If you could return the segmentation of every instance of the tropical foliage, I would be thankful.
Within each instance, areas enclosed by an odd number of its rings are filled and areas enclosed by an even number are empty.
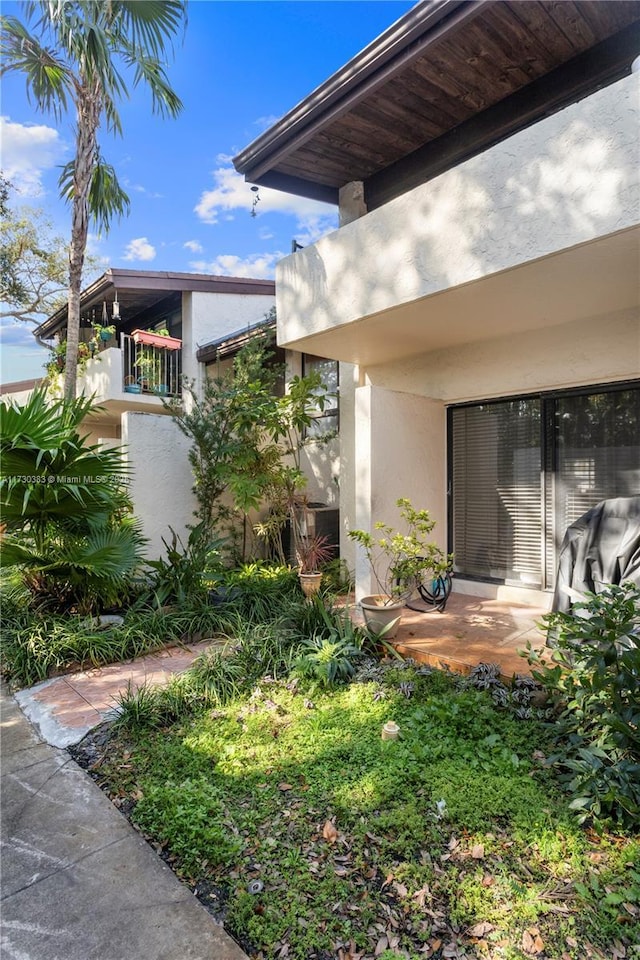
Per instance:
[[[189,406],[168,402],[179,428],[193,442],[189,456],[194,476],[199,520],[208,530],[235,537],[235,559],[244,561],[255,554],[254,530],[248,515],[268,505],[268,517],[254,529],[267,543],[279,562],[286,562],[281,538],[284,525],[304,503],[305,476],[301,468],[301,451],[305,443],[304,431],[311,423],[314,411],[324,408],[327,396],[319,373],[292,378],[283,394],[277,389],[285,371],[273,359],[273,335],[266,324],[264,329],[256,333],[235,357],[232,366],[207,379],[201,398],[187,384],[185,389],[192,394]]]
[[[2,455],[3,471],[0,489],[4,533],[1,565],[18,567],[33,596],[60,609],[87,611],[102,606],[119,605],[126,591],[127,581],[134,575],[142,559],[143,538],[131,513],[131,505],[124,488],[129,470],[123,451],[95,446],[79,433],[83,419],[96,409],[88,399],[50,401],[44,390],[36,390],[24,405],[0,403],[0,450]]]
[[[26,24],[13,17],[2,17],[2,72],[19,71],[25,75],[27,94],[39,110],[59,118],[72,111],[75,127],[75,157],[63,168],[59,181],[60,193],[70,201],[72,210],[69,268],[68,354],[65,375],[65,396],[74,397],[76,386],[76,364],[79,335],[82,276],[90,217],[103,230],[107,231],[114,216],[122,216],[130,204],[116,177],[115,169],[102,158],[97,136],[102,123],[108,132],[121,134],[118,102],[128,96],[130,90],[143,83],[151,92],[153,109],[163,116],[175,117],[181,109],[181,101],[168,83],[165,66],[172,40],[184,24],[186,5],[182,0],[147,0],[143,3],[132,3],[121,0],[71,0],[67,2],[25,2]]]
[[[640,590],[630,582],[621,586],[613,585],[575,605],[571,613],[554,613],[545,617],[553,650],[551,665],[532,653],[529,661],[538,668],[532,673],[548,692],[555,707],[553,728],[557,738],[557,749],[551,761],[558,767],[563,783],[572,797],[571,806],[583,820],[589,818],[601,823],[610,820],[629,826],[640,823]]]

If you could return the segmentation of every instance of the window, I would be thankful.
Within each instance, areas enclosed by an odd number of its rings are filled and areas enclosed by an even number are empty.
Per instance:
[[[306,436],[310,438],[321,438],[338,431],[339,425],[338,393],[339,385],[338,362],[333,360],[303,353],[302,364],[302,372],[304,376],[317,372],[330,395],[327,403],[323,410],[319,409],[314,413],[312,422],[306,431]]]
[[[604,388],[504,400],[454,408],[449,410],[450,538],[457,572],[466,576],[540,587],[553,586],[558,553],[566,528],[602,499],[640,494],[640,386]]]

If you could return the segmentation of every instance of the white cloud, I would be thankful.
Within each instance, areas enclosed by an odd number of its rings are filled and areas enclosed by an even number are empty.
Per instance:
[[[0,119],[0,139],[2,143],[2,166],[4,174],[24,197],[40,197],[44,192],[42,178],[45,172],[63,161],[66,147],[57,130],[43,124],[20,124],[3,115]]]
[[[202,246],[198,241],[193,240],[189,240],[183,244],[184,248],[188,249],[194,253],[202,253],[204,248]]]
[[[224,164],[213,171],[214,188],[203,192],[195,210],[199,218],[206,223],[215,224],[233,211],[254,211],[258,216],[268,213],[276,213],[293,216],[297,219],[298,230],[303,232],[308,242],[337,227],[337,213],[332,205],[302,197],[293,196],[284,192],[262,187],[256,193],[236,170],[227,164],[227,157],[218,157]],[[257,197],[259,201],[253,206]]]
[[[211,261],[194,261],[189,264],[190,268],[198,272],[216,275],[253,278],[258,279],[273,279],[277,262],[286,255],[278,251],[273,253],[259,254],[252,254],[245,258],[234,255],[221,255]]]
[[[2,317],[0,320],[0,341],[6,346],[13,346],[31,348],[35,348],[39,346],[33,336],[33,326],[27,322],[23,321],[21,322],[9,317]]]
[[[131,240],[127,246],[123,259],[127,261],[132,261],[136,260],[148,262],[156,258],[156,248],[150,243],[146,237],[142,237]]]
[[[160,199],[164,197],[163,194],[151,191],[142,185],[133,182],[126,178],[123,178],[122,184],[126,190],[142,194],[152,199]]]
[[[275,124],[281,117],[274,115],[268,115],[257,118],[254,122],[254,125],[260,129],[260,132],[262,132]]]

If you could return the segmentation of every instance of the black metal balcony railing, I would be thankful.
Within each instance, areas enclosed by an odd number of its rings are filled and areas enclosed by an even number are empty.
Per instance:
[[[123,386],[125,393],[146,394],[160,396],[181,396],[181,349],[168,349],[135,342],[131,335],[121,334],[121,344],[123,355]]]

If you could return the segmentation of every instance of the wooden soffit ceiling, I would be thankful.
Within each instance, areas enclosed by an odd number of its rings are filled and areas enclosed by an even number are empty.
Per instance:
[[[234,159],[235,166],[250,182],[337,203],[339,188],[351,181],[363,180],[370,209],[551,113],[624,76],[640,50],[640,2],[634,0],[483,0],[472,2],[438,0],[419,4]]]

